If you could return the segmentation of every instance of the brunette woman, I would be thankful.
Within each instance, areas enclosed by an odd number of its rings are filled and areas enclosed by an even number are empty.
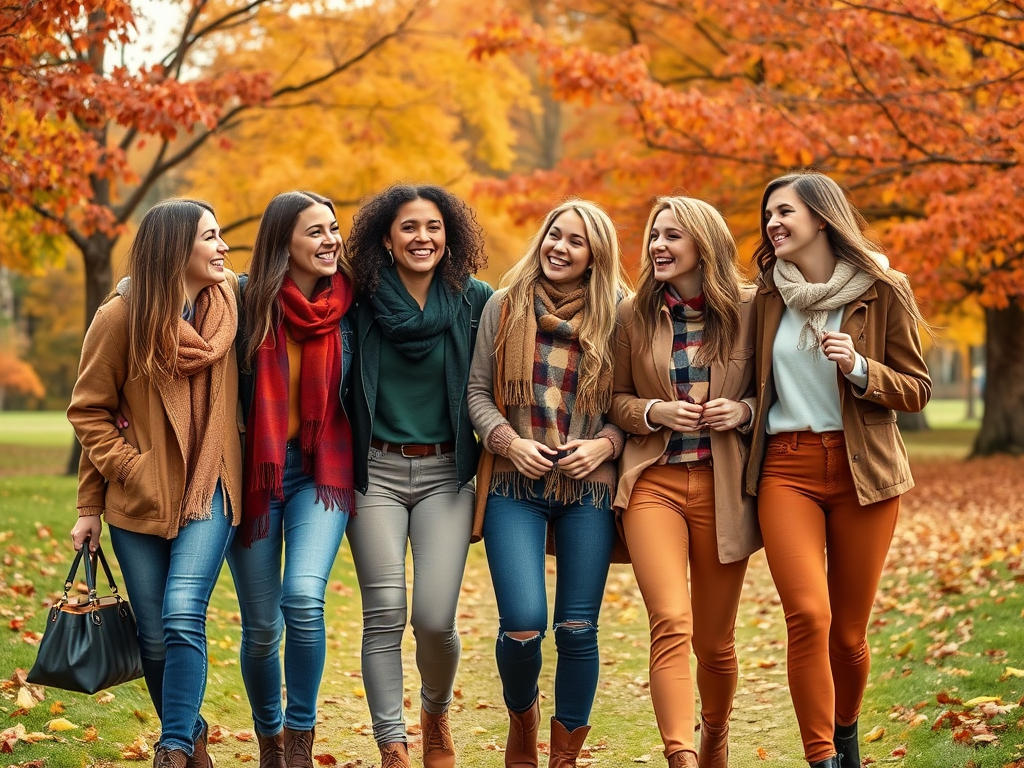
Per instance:
[[[97,312],[84,339],[80,369],[67,415],[82,445],[78,501],[79,519],[71,532],[76,550],[88,539],[93,550],[99,539],[102,514],[110,527],[110,536],[136,615],[145,680],[162,728],[154,759],[155,768],[210,768],[206,724],[199,713],[207,678],[206,610],[241,511],[241,446],[236,418],[238,385],[234,340],[238,320],[232,274],[224,268],[225,245],[212,208],[203,202],[175,198],[155,205],[144,217],[127,256],[129,277]]]
[[[482,233],[469,206],[441,187],[397,185],[369,198],[356,215],[348,244],[359,295],[353,314],[357,351],[350,406],[354,429],[357,512],[348,529],[363,605],[362,674],[382,768],[408,766],[401,645],[407,619],[406,549],[411,544],[414,571],[411,618],[419,673],[423,761],[426,768],[449,768],[456,763],[448,716],[461,647],[454,619],[468,550],[475,497],[473,481],[479,450],[468,415],[466,390],[478,319],[492,289],[471,275],[485,265]]]
[[[757,361],[758,403],[747,483],[748,493],[757,493],[758,513],[768,562],[787,617],[789,683],[807,761],[815,768],[860,767],[857,722],[870,664],[865,630],[898,513],[901,494],[913,487],[906,452],[896,425],[896,411],[919,412],[930,398],[931,382],[922,354],[918,325],[924,323],[906,276],[889,268],[888,261],[864,234],[865,222],[835,182],[821,174],[807,172],[780,177],[767,185],[762,200],[761,241],[756,252],[761,284],[757,297]]]
[[[495,654],[511,725],[505,754],[505,766],[538,766],[539,686],[541,647],[548,619],[545,579],[545,549],[549,529],[553,534],[557,568],[553,629],[558,657],[555,678],[555,712],[551,720],[549,766],[573,767],[585,740],[599,673],[598,619],[616,531],[610,504],[617,476],[614,461],[622,449],[623,433],[604,419],[611,400],[616,301],[625,290],[614,224],[597,205],[574,199],[552,209],[521,259],[502,278],[503,287],[485,306],[470,382],[470,416],[487,449],[494,454],[493,473],[479,492],[488,494],[482,530],[500,618]]]
[[[637,294],[619,307],[620,326],[611,420],[632,435],[620,461],[621,475],[615,500],[638,583],[648,611],[651,631],[650,693],[670,767],[726,768],[729,722],[738,675],[734,627],[748,556],[761,545],[753,499],[740,491],[749,445],[748,433],[753,413],[753,288],[737,270],[737,247],[721,214],[705,201],[684,197],[664,197],[655,202],[647,223]],[[700,753],[694,748],[694,688],[690,670],[691,649],[697,658],[697,681],[701,702]]]
[[[240,533],[227,555],[242,613],[241,670],[252,711],[260,753],[260,768],[312,768],[318,692],[326,655],[324,599],[329,576],[354,502],[351,428],[341,400],[351,361],[351,345],[346,314],[353,296],[333,204],[317,193],[292,191],[275,196],[263,214],[255,240],[248,279],[242,278],[242,320],[240,331],[241,400],[247,429],[244,468],[244,506]],[[288,707],[282,712],[281,634],[284,638],[284,679]]]

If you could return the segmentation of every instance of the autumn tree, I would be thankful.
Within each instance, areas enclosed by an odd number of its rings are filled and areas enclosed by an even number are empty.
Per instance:
[[[1024,186],[1021,133],[1024,114],[1024,9],[1019,3],[987,0],[787,0],[765,3],[581,0],[564,4],[566,12],[585,16],[606,31],[601,45],[588,45],[558,30],[542,29],[520,14],[489,26],[477,36],[477,55],[533,55],[543,68],[557,97],[572,103],[617,104],[621,138],[598,153],[564,159],[552,172],[511,179],[504,188],[513,203],[566,187],[614,202],[624,194],[646,201],[675,187],[709,199],[733,214],[744,211],[749,236],[760,190],[769,178],[799,167],[815,167],[842,181],[890,250],[896,267],[908,272],[925,303],[940,309],[973,298],[985,309],[987,364],[984,419],[975,446],[975,454],[1024,451],[1024,224],[1015,204]]]

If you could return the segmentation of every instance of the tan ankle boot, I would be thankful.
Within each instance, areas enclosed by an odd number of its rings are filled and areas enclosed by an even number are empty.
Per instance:
[[[728,754],[729,724],[728,719],[724,725],[718,726],[711,725],[701,716],[701,734],[698,761],[699,768],[728,768]]]
[[[187,759],[186,768],[214,768],[215,763],[213,758],[208,751],[208,727],[204,726],[201,732],[194,743],[194,750],[192,756]]]
[[[504,761],[506,768],[537,768],[539,759],[537,745],[540,717],[539,696],[528,711],[520,713],[508,710],[510,721],[509,732],[506,747]]]
[[[699,768],[697,755],[691,751],[678,751],[668,756],[668,762],[669,768]]]
[[[591,728],[590,726],[581,726],[575,729],[570,733],[557,719],[551,717],[551,729],[548,768],[576,768],[576,762],[585,740]]]
[[[405,742],[392,742],[379,745],[381,756],[381,764],[380,768],[411,768],[407,745]]]
[[[451,734],[447,710],[438,714],[432,714],[421,708],[420,718],[422,745],[422,752],[424,768],[455,768],[455,751]]]
[[[160,746],[155,751],[153,764],[154,768],[185,768],[189,757],[183,750],[175,749],[170,749]]]
[[[313,743],[315,735],[315,728],[307,731],[300,731],[291,729],[285,726],[283,730],[284,750],[284,759],[286,768],[315,768],[312,756]]]
[[[257,740],[259,748],[259,764],[258,768],[288,768],[285,761],[284,742],[284,730],[273,736],[264,736],[256,732]]]

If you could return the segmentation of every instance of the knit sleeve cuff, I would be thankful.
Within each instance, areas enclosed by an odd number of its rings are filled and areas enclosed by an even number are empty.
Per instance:
[[[506,458],[511,442],[519,437],[514,428],[506,422],[498,425],[488,435],[486,441],[486,448],[495,454]]]
[[[615,425],[608,423],[595,435],[595,439],[602,438],[606,438],[611,442],[613,449],[613,454],[609,460],[614,460],[618,459],[622,452],[624,445],[624,440],[625,436],[623,431]]]
[[[131,471],[139,457],[139,455],[137,454],[123,461],[117,469],[117,482],[124,487],[131,472]]]

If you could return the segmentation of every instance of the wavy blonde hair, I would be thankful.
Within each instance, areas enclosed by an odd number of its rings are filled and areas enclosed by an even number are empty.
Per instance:
[[[504,300],[508,308],[508,320],[498,331],[495,342],[496,354],[502,351],[512,328],[519,326],[518,321],[534,311],[534,285],[543,275],[540,257],[541,246],[555,220],[562,214],[569,211],[575,212],[583,221],[591,255],[589,277],[585,279],[585,313],[578,336],[582,351],[579,387],[582,391],[595,387],[602,374],[611,372],[614,362],[614,338],[617,302],[629,293],[629,284],[622,267],[618,238],[614,223],[601,207],[590,201],[571,199],[560,204],[549,212],[521,258],[501,276],[499,287],[508,289]]]
[[[635,318],[643,345],[653,348],[653,336],[664,301],[665,284],[655,278],[653,261],[649,249],[655,219],[663,210],[670,210],[679,226],[693,238],[699,259],[705,300],[703,342],[693,364],[706,368],[713,362],[726,362],[739,329],[740,286],[751,285],[738,269],[738,252],[736,244],[724,218],[716,208],[704,201],[688,197],[658,197],[651,211],[644,231],[644,253],[641,258],[635,307]]]

